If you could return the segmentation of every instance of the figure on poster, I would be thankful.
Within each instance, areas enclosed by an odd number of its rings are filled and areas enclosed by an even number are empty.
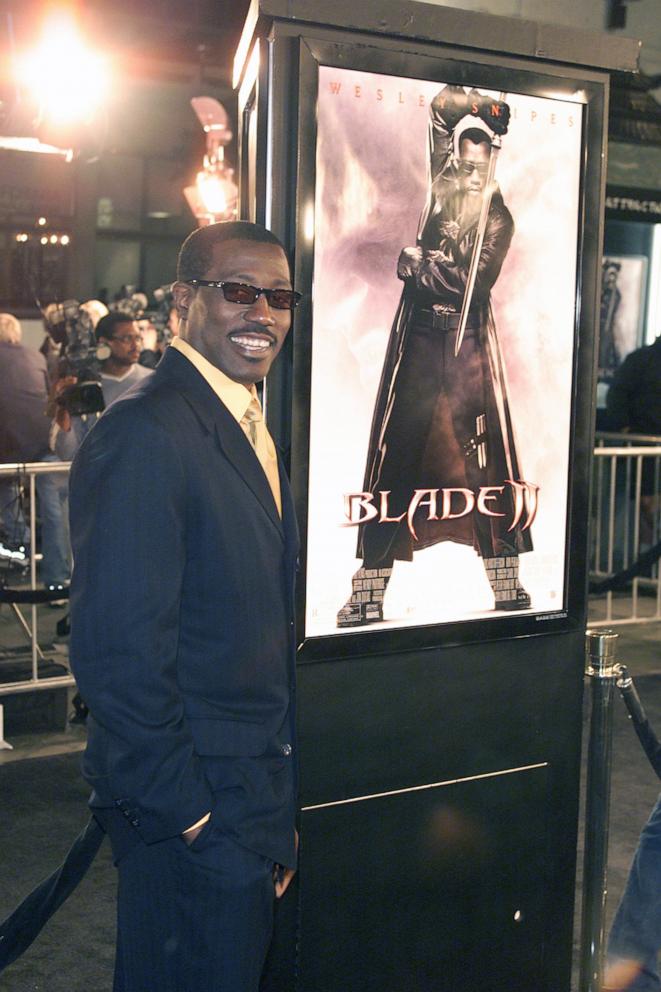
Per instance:
[[[430,106],[429,199],[421,217],[416,246],[402,249],[396,272],[405,285],[390,336],[374,412],[363,490],[378,502],[386,492],[390,515],[366,518],[359,525],[357,556],[363,563],[353,577],[351,597],[336,615],[338,628],[363,625],[383,620],[384,597],[395,560],[411,560],[415,551],[446,540],[472,546],[481,557],[494,594],[495,609],[512,611],[530,608],[530,597],[519,581],[519,554],[532,550],[528,515],[516,522],[513,485],[521,479],[490,296],[510,246],[515,225],[496,184],[486,182],[502,136],[507,133],[510,114],[507,102],[450,84],[437,94]],[[423,489],[475,494],[489,490],[489,498],[467,513],[463,509],[438,515],[431,500],[419,502],[412,521],[407,511],[413,491]],[[470,287],[469,272],[474,251],[477,265],[474,285]],[[462,309],[467,311],[461,336]],[[527,495],[536,488],[524,486]]]
[[[617,284],[621,266],[619,262],[609,258],[604,258],[602,268],[602,282],[600,308],[599,368],[600,374],[611,374],[618,364],[618,356],[615,344],[615,330],[621,299],[621,293]]]

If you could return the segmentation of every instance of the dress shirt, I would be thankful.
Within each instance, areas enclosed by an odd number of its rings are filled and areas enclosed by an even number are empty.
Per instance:
[[[176,335],[170,345],[186,357],[196,368],[239,424],[252,446],[264,471],[270,486],[278,512],[282,516],[278,463],[275,446],[266,426],[255,386],[248,387],[233,380],[212,364],[188,342]]]

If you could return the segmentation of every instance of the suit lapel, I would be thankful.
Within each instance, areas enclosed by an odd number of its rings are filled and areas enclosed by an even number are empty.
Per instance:
[[[153,374],[160,378],[167,378],[188,403],[219,446],[223,454],[253,493],[283,541],[285,537],[283,527],[269,483],[250,442],[237,422],[203,377],[187,358],[173,349],[168,349]]]
[[[242,477],[247,486],[251,489],[284,541],[284,533],[282,524],[268,480],[253,448],[237,422],[216,397],[219,407],[215,420],[215,430],[217,442],[227,458]]]

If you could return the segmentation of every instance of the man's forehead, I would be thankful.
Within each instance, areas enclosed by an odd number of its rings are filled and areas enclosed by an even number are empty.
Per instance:
[[[223,278],[229,275],[248,275],[252,272],[267,271],[289,281],[290,275],[289,262],[282,248],[278,245],[266,242],[234,239],[218,242],[213,246],[211,266],[205,276],[209,278]]]
[[[490,154],[490,145],[486,142],[474,142],[469,138],[463,138],[460,142],[459,148],[462,159],[473,159],[488,158]]]

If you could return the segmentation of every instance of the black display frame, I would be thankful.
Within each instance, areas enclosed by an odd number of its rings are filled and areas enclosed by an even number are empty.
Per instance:
[[[608,77],[603,73],[570,66],[544,64],[543,68],[523,58],[470,52],[453,47],[406,40],[348,37],[332,29],[293,30],[290,24],[279,26],[276,42],[297,46],[298,70],[290,80],[298,109],[296,158],[297,172],[294,225],[296,246],[295,283],[304,296],[293,327],[293,371],[291,391],[291,440],[292,482],[301,533],[301,564],[297,601],[297,630],[305,632],[305,616],[311,363],[312,357],[312,308],[314,244],[306,233],[306,212],[314,198],[316,171],[316,114],[319,65],[471,85],[490,90],[505,89],[535,96],[571,97],[583,107],[582,142],[577,251],[577,292],[575,317],[564,596],[565,607],[557,612],[474,619],[416,627],[391,628],[308,637],[303,634],[299,648],[299,662],[506,639],[584,629],[586,612],[586,566],[589,469],[593,440],[595,349],[603,226],[605,135],[603,124],[608,92]]]

